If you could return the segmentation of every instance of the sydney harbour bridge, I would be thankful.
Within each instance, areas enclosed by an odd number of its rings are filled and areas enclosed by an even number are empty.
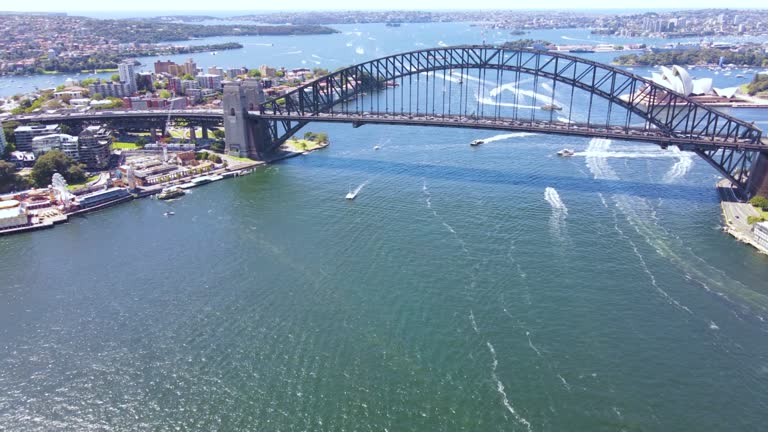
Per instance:
[[[768,144],[763,139],[761,130],[754,125],[701,104],[689,97],[625,70],[567,54],[529,49],[506,49],[485,45],[432,48],[392,55],[341,69],[299,86],[280,96],[267,98],[259,81],[245,81],[224,86],[223,110],[115,111],[59,115],[20,116],[14,119],[21,122],[72,123],[112,122],[115,126],[130,124],[145,128],[164,128],[167,118],[178,124],[207,128],[224,126],[227,153],[266,160],[282,144],[310,122],[348,123],[356,127],[367,124],[410,125],[520,131],[644,142],[696,153],[748,195],[768,192]]]

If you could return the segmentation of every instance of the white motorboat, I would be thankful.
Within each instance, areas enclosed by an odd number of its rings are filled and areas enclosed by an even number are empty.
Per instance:
[[[484,143],[484,141],[482,140],[472,140],[474,141],[470,142],[470,146],[477,146]]]
[[[345,198],[348,200],[353,200],[355,199],[357,194],[357,190],[353,191],[352,190],[350,185],[349,191],[346,195]]]
[[[559,156],[565,156],[563,157],[573,156],[575,153],[575,151],[571,149],[566,149],[568,148],[558,151],[557,154]]]

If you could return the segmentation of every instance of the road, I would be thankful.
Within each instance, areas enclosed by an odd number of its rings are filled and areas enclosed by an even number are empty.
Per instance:
[[[753,236],[752,231],[752,226],[747,223],[749,216],[758,216],[760,215],[754,207],[748,203],[740,202],[735,193],[728,180],[721,180],[718,184],[718,191],[721,196],[721,204],[725,218],[726,225],[733,231],[740,235],[751,238]]]

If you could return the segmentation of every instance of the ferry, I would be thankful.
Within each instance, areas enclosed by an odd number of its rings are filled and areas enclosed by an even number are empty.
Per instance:
[[[184,195],[185,193],[183,189],[173,186],[175,187],[168,187],[163,189],[157,197],[159,199],[164,200],[176,198]]]
[[[554,104],[546,104],[542,106],[541,105],[541,109],[547,111],[559,111],[563,109],[561,106]]]
[[[560,156],[566,157],[573,156],[575,153],[575,151],[571,149],[566,149],[568,148],[564,149],[563,149],[557,152],[557,155]]]
[[[482,140],[472,140],[474,141],[470,142],[470,146],[477,146],[484,143],[484,141]]]

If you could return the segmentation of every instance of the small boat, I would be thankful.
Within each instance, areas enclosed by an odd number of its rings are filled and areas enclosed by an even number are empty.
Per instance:
[[[375,145],[373,149],[375,150],[379,150],[380,148],[380,146],[379,145]]]
[[[564,149],[563,149],[557,152],[557,155],[560,156],[566,157],[573,156],[575,153],[575,151],[571,149],[566,149],[568,148]]]
[[[482,140],[472,140],[474,141],[470,142],[470,146],[477,146],[484,143],[484,141]]]
[[[561,106],[554,104],[546,104],[542,106],[541,105],[541,109],[547,111],[559,111],[563,109]]]
[[[175,215],[175,212],[171,211],[169,212],[164,212],[163,215],[167,217],[167,216],[171,216]]]
[[[346,194],[345,199],[349,200],[353,200],[356,198],[357,192],[358,191],[352,191],[351,186],[350,186],[348,194]]]
[[[184,195],[185,191],[179,187],[173,186],[165,188],[158,194],[157,198],[163,200],[171,199],[179,197]]]

